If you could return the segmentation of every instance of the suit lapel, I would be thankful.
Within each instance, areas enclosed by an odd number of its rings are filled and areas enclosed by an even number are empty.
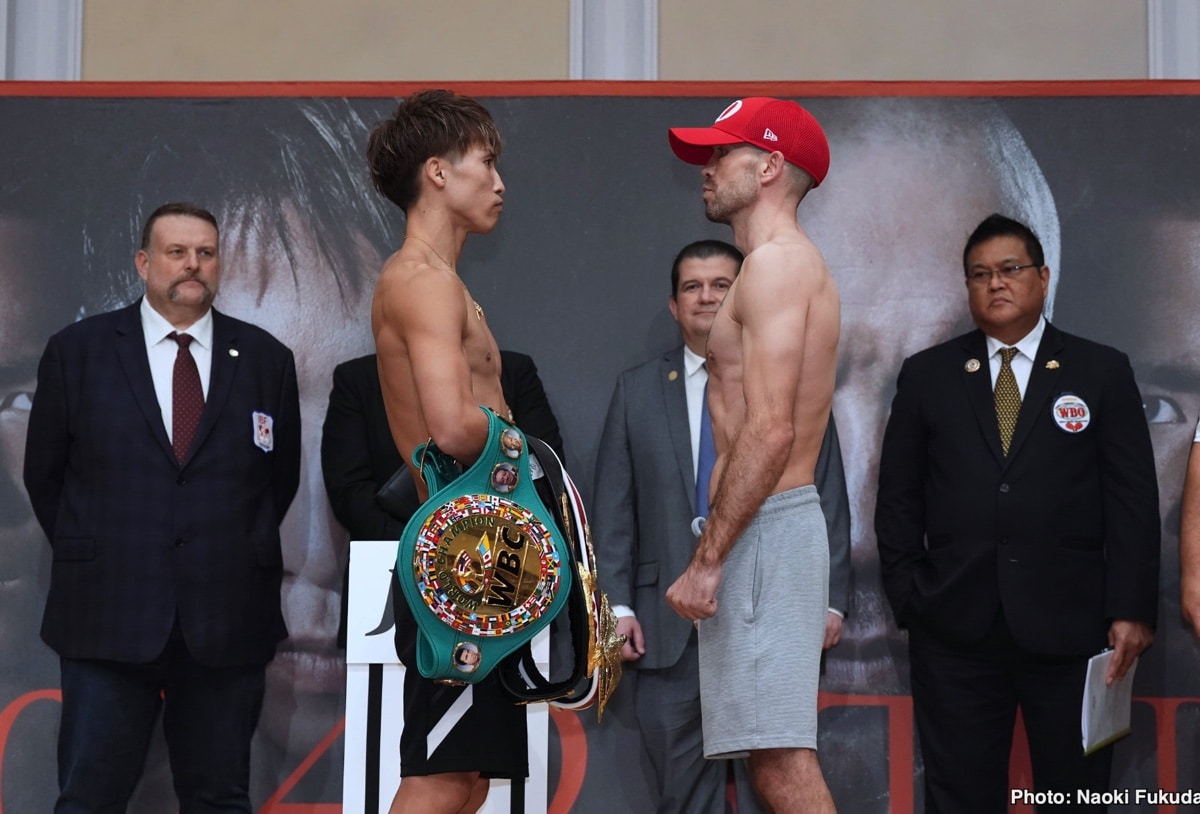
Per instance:
[[[962,376],[968,400],[975,415],[982,435],[995,460],[1002,464],[1005,458],[1001,446],[988,358],[986,340],[982,331],[976,330],[966,335],[962,342],[963,358]]]
[[[238,340],[235,322],[213,309],[213,342],[209,389],[201,419],[184,464],[185,467],[198,452],[216,424],[230,392],[239,361]],[[251,418],[247,415],[245,430],[249,435],[252,431]]]
[[[135,402],[156,441],[172,464],[176,463],[173,450],[163,422],[161,408],[158,402],[150,367],[140,315],[141,299],[118,313],[116,324],[117,341],[116,350],[119,363],[132,391]]]
[[[681,479],[687,493],[692,512],[695,513],[695,480],[685,382],[686,378],[682,347],[678,347],[663,357],[659,372],[667,427],[675,453]]]
[[[1053,359],[1057,360],[1063,351],[1063,338],[1061,333],[1047,321],[1021,405],[1009,450],[1008,461],[1014,460],[1022,445],[1036,423],[1038,414],[1048,409],[1047,403],[1060,378],[1060,368],[1056,365],[1051,369],[1047,369],[1047,363]]]

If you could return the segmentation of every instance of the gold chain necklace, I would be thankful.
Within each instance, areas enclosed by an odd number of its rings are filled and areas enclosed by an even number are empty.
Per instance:
[[[405,233],[404,238],[406,240],[410,238],[417,240],[427,246],[434,255],[451,271],[456,273],[454,266],[438,253],[431,243],[421,237]],[[484,313],[482,308],[478,303],[473,301],[473,303],[477,319],[481,321],[484,317]]]
[[[415,239],[427,246],[431,251],[449,270],[454,271],[454,266],[438,253],[431,243],[421,237],[409,234],[405,234],[404,239]]]

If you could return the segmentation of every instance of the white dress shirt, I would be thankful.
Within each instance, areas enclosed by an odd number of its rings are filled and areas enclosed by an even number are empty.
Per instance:
[[[708,377],[705,365],[705,358],[684,347],[685,391],[686,395],[693,465],[693,483],[697,475],[700,432],[704,395]]]
[[[142,326],[155,392],[168,438],[173,441],[173,386],[174,364],[180,346],[169,335],[178,330],[149,304],[144,296],[140,308]],[[207,401],[212,360],[213,340],[213,321],[211,308],[200,319],[179,332],[194,337],[189,349],[198,369],[203,393]]]
[[[1015,347],[1019,350],[1010,363],[1022,399],[1024,399],[1036,355],[1043,335],[1046,322],[1044,317],[1041,317],[1032,331],[1014,345],[1009,346],[990,336],[986,337],[991,380],[993,391],[1002,363],[1000,351],[1006,347]]]

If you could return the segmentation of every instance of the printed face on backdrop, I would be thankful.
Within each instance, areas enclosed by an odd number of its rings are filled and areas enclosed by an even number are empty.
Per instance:
[[[840,290],[842,317],[838,380],[834,403],[851,503],[853,590],[840,644],[827,652],[822,688],[833,693],[887,694],[908,692],[907,640],[896,627],[881,587],[874,524],[879,451],[899,368],[906,357],[972,328],[961,258],[967,236],[988,213],[1000,212],[1029,223],[1046,247],[1048,266],[1057,258],[1058,222],[1044,178],[1014,127],[990,106],[944,103],[933,100],[882,99],[838,107],[825,117],[813,106],[830,139],[833,159],[828,179],[800,205],[799,220],[823,254]]]
[[[365,280],[357,292],[340,283],[314,241],[313,230],[299,210],[284,205],[295,272],[279,237],[259,231],[253,219],[223,224],[224,269],[221,294],[215,304],[220,311],[263,327],[294,351],[302,407],[302,457],[300,488],[281,528],[284,564],[282,607],[289,634],[267,669],[267,687],[258,735],[276,749],[302,757],[335,727],[342,715],[345,680],[344,652],[336,646],[343,572],[348,556],[348,537],[329,507],[320,469],[320,435],[335,365],[371,351],[372,343],[367,317],[372,288]],[[363,241],[354,266],[372,276],[382,266],[383,258]],[[331,770],[330,783],[340,783],[340,759]],[[270,783],[271,779],[256,776],[258,782]]]
[[[75,307],[64,286],[60,285],[50,269],[42,269],[46,234],[33,221],[0,216],[0,653],[0,676],[6,676],[8,665],[28,683],[30,659],[55,664],[38,636],[48,576],[49,547],[33,513],[21,478],[28,417],[35,389],[37,364],[49,335],[65,325]],[[27,689],[41,688],[42,684],[30,683]]]
[[[7,782],[0,789],[0,803],[8,810],[50,810],[55,790],[52,779],[58,711],[56,703],[42,701],[23,706],[22,697],[59,685],[58,659],[38,636],[49,576],[50,548],[32,510],[21,478],[29,413],[35,393],[37,365],[48,337],[68,323],[78,304],[68,293],[73,289],[58,278],[53,262],[47,260],[46,242],[53,237],[31,220],[0,215],[0,654],[0,709],[20,713],[0,734],[9,744],[20,743],[20,748],[6,748],[2,759],[6,777],[39,778],[39,783]]]
[[[1182,493],[1187,461],[1200,412],[1200,288],[1200,219],[1177,214],[1139,218],[1133,228],[1119,236],[1129,256],[1139,258],[1140,268],[1116,261],[1108,273],[1120,276],[1106,283],[1105,299],[1114,305],[1103,317],[1119,320],[1120,333],[1111,341],[1130,356],[1144,404],[1156,460],[1163,534],[1160,579],[1160,611],[1154,646],[1142,656],[1138,677],[1167,697],[1200,695],[1200,645],[1180,618],[1178,549]]]

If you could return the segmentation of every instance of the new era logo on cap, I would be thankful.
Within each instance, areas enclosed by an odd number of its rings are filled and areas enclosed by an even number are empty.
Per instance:
[[[785,160],[808,172],[819,186],[828,172],[830,158],[828,142],[820,125],[810,113],[795,102],[767,97],[749,97],[734,102],[725,108],[712,126],[697,128],[670,128],[669,133],[670,144],[677,156],[688,163],[702,165],[707,163],[715,146],[745,143],[770,151],[780,151]]]

